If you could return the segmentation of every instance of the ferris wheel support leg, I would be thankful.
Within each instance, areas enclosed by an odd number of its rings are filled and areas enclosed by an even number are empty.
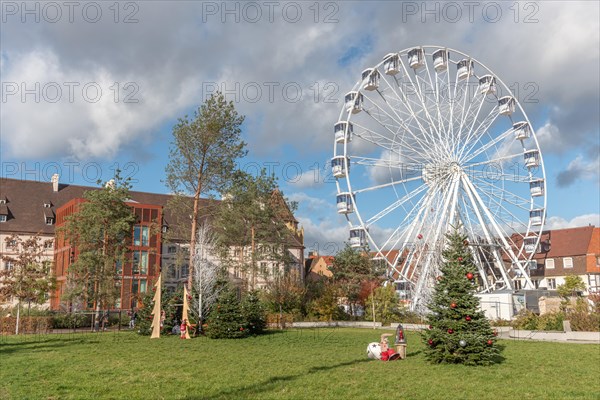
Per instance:
[[[528,274],[523,267],[521,261],[520,263],[518,259],[513,250],[511,245],[507,242],[506,238],[506,234],[500,227],[492,216],[490,212],[484,204],[481,198],[468,178],[465,175],[463,178],[466,183],[469,187],[482,208],[486,214],[497,234],[505,247],[505,249],[511,257],[511,258],[521,272],[525,279],[526,283],[524,288],[534,288],[533,284]],[[500,271],[504,271],[503,267]],[[512,290],[512,283],[511,285],[510,285]],[[505,275],[505,272],[502,274]]]
[[[480,223],[487,241],[493,246],[492,236],[489,231],[486,223],[481,214],[479,202],[478,204],[473,196],[477,194],[472,192],[475,189],[468,185],[468,182],[464,173],[461,178],[463,185],[475,212],[476,215]],[[492,253],[497,262],[505,284],[508,288],[512,290],[513,288],[512,282],[506,273],[503,262],[500,256],[497,251],[493,248]],[[484,213],[486,209],[484,206]]]
[[[470,250],[474,259],[478,261],[476,265],[478,271],[485,288],[483,292],[487,292],[491,290],[490,283],[487,277],[484,267],[484,261],[481,256],[480,252],[476,251],[476,249],[472,246],[470,246]],[[465,215],[464,217],[465,225],[469,230],[466,234],[474,239],[476,236],[472,226],[473,225],[466,211],[466,206],[463,198],[462,200],[465,207]],[[497,279],[495,274],[491,268],[490,272],[495,283]],[[460,211],[458,211],[460,219]]]
[[[443,246],[438,246],[442,234],[443,228],[448,226],[448,224],[451,219],[455,209],[455,203],[451,200],[455,200],[458,192],[460,180],[458,179],[453,179],[445,197],[444,203],[441,211],[438,215],[440,219],[435,231],[433,241],[429,242],[433,244],[433,248],[428,249],[426,254],[425,265],[423,269],[423,273],[419,278],[417,285],[414,302],[416,309],[427,295],[424,291],[425,286],[436,263],[442,257],[438,254],[443,248]],[[420,254],[415,264],[419,264],[421,260],[422,254]],[[446,224],[444,224],[444,219],[446,219]]]

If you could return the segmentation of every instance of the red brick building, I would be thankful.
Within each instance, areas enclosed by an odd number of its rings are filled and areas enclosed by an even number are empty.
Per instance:
[[[163,207],[159,205],[145,204],[134,202],[126,203],[132,208],[136,218],[132,232],[131,245],[125,260],[115,265],[115,274],[120,277],[120,298],[114,306],[115,309],[126,309],[138,307],[141,295],[155,282],[161,272],[162,233],[160,228],[163,224]],[[54,258],[55,274],[57,281],[57,286],[51,297],[51,308],[57,310],[69,307],[62,299],[65,287],[69,265],[77,259],[78,255],[77,249],[69,245],[61,236],[57,234]],[[85,200],[76,197],[57,209],[56,216],[56,227],[60,228],[65,222],[65,218],[78,211],[79,205]]]

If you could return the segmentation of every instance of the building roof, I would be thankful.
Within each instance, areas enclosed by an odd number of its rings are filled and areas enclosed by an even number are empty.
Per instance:
[[[591,225],[585,227],[581,227],[561,229],[549,230],[542,231],[540,243],[543,243],[540,247],[540,251],[534,255],[534,259],[539,259],[565,257],[573,256],[586,255],[590,246],[594,229],[598,229]],[[519,249],[522,243],[522,239],[520,235],[514,235],[513,240]]]
[[[6,204],[0,205],[0,214],[7,215],[7,221],[0,223],[0,232],[30,234],[53,235],[56,226],[46,224],[46,217],[54,217],[56,210],[71,200],[84,197],[85,192],[102,188],[67,184],[59,184],[57,193],[53,191],[53,184],[49,182],[32,181],[6,178],[0,178],[0,198],[6,198]],[[183,198],[183,208],[175,210],[167,206],[168,201],[176,197],[172,195],[143,192],[129,190],[130,202],[142,204],[163,206],[163,224],[169,225],[169,230],[172,234],[169,240],[182,241],[189,241],[189,229],[170,229],[177,227],[186,226],[191,217],[193,206],[192,198]],[[201,218],[209,218],[220,201],[212,199],[200,199]],[[286,244],[292,247],[304,248],[302,234],[286,230],[284,240]],[[281,199],[284,220],[297,223],[291,212],[283,200],[281,195],[278,191],[275,199]],[[51,204],[50,208],[44,207],[45,202]]]
[[[86,191],[97,190],[101,188],[66,184],[59,184],[58,191],[54,193],[52,183],[46,182],[0,178],[0,197],[6,198],[7,221],[0,224],[0,232],[9,232],[29,234],[42,234],[53,235],[55,226],[46,224],[45,216],[55,216],[55,211],[69,201],[76,198],[83,198]],[[130,201],[142,204],[160,205],[164,208],[164,219],[167,224],[176,222],[178,218],[167,208],[165,208],[172,195],[130,191]],[[204,205],[214,204],[215,200],[201,199]],[[50,203],[52,207],[46,209],[43,203]]]

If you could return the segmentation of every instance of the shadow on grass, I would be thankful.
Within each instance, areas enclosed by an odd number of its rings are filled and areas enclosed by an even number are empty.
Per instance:
[[[81,338],[53,338],[39,339],[9,343],[0,343],[0,357],[3,356],[22,351],[26,351],[28,352],[46,349],[50,350],[76,344],[91,343],[91,341]]]
[[[283,375],[271,377],[265,380],[248,386],[226,389],[220,392],[210,396],[203,396],[193,395],[185,397],[184,400],[213,400],[225,398],[231,398],[242,399],[252,395],[255,395],[273,390],[276,385],[285,382],[290,382],[299,378],[318,372],[327,371],[338,368],[348,366],[359,364],[372,361],[368,359],[360,359],[336,364],[313,367],[310,368],[304,372],[291,375]]]

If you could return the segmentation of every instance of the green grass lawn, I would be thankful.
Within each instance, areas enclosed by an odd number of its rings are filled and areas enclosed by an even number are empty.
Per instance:
[[[201,338],[184,341],[176,337],[165,337],[155,341],[129,332],[119,333],[3,337],[0,341],[0,399],[261,399],[282,398],[322,400],[329,399],[600,399],[600,346],[541,342],[501,341],[505,348],[502,363],[489,367],[467,367],[459,365],[431,365],[423,358],[423,346],[415,333],[408,333],[408,359],[389,363],[366,359],[366,347],[369,342],[378,341],[381,330],[339,328],[292,330],[239,340],[212,340]]]

